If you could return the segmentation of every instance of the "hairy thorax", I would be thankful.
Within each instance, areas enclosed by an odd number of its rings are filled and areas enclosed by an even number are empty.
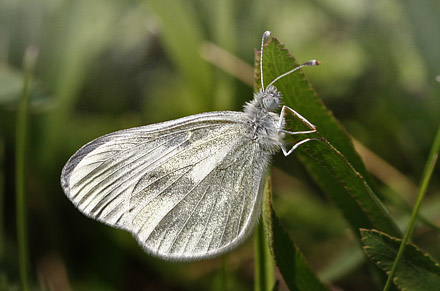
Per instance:
[[[278,151],[282,142],[283,134],[279,130],[278,126],[280,117],[277,113],[271,112],[267,110],[263,107],[254,99],[246,104],[244,108],[244,112],[246,116],[247,121],[250,127],[249,130],[249,137],[253,142],[258,144],[264,150],[272,154]]]

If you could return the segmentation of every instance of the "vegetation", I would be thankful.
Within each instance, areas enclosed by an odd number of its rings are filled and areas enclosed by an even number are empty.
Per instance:
[[[274,284],[282,290],[327,290],[335,286],[344,290],[379,290],[383,288],[413,290],[434,290],[439,287],[440,191],[439,169],[434,168],[440,145],[439,123],[440,109],[440,55],[438,1],[371,1],[367,4],[359,1],[272,1],[266,4],[259,1],[184,1],[170,0],[130,1],[25,1],[0,2],[0,290],[38,289],[51,290],[270,290]],[[67,159],[83,144],[105,133],[213,110],[240,110],[258,84],[259,67],[253,74],[254,54],[264,30],[271,30],[275,38],[266,45],[264,69],[265,80],[269,81],[294,66],[296,62],[319,59],[323,65],[290,75],[277,83],[285,103],[317,125],[319,141],[306,143],[288,158],[278,154],[273,162],[270,181],[266,185],[263,214],[254,238],[224,257],[190,264],[167,262],[146,255],[129,233],[107,226],[83,216],[64,195],[59,183],[60,172]],[[392,269],[394,281],[385,282]],[[396,255],[401,258],[394,267]]]

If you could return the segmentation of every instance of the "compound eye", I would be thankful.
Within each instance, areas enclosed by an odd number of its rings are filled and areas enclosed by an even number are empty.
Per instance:
[[[270,111],[276,110],[278,106],[278,102],[275,99],[273,95],[274,94],[269,94],[269,96],[268,96],[263,99],[263,103],[265,108]]]

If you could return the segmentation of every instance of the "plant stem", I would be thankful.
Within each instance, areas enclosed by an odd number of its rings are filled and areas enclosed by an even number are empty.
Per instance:
[[[264,232],[262,228],[262,224],[260,222],[257,226],[254,232],[254,291],[264,291],[266,287],[265,272],[265,265],[264,242]]]
[[[4,171],[5,167],[4,162],[4,154],[5,150],[4,143],[0,137],[0,262],[4,262],[5,258],[5,233],[4,229],[5,223],[5,210],[4,201],[5,203],[4,194]],[[7,277],[6,272],[2,270],[0,272],[0,290],[8,290]]]
[[[222,257],[222,261],[221,268],[219,276],[219,286],[218,284],[219,289],[217,290],[222,290],[226,291],[229,290],[227,284],[227,255],[223,255]]]
[[[25,181],[26,169],[26,139],[28,116],[28,110],[31,87],[31,82],[32,72],[38,52],[35,47],[28,47],[25,53],[23,65],[24,65],[25,72],[24,85],[17,113],[16,134],[16,205],[17,227],[18,252],[19,260],[19,267],[22,290],[29,290],[28,274],[29,266],[27,236],[26,213]]]
[[[257,226],[254,232],[254,291],[260,291],[273,290],[275,283],[275,264],[269,249],[263,223],[262,220]],[[265,189],[263,195],[270,195],[269,192],[271,189],[269,180],[266,180]]]
[[[4,225],[4,209],[5,211],[4,202],[4,180],[5,182],[4,175],[4,144],[2,139],[0,139],[0,261],[3,261],[4,255],[5,246]]]
[[[403,254],[405,248],[413,233],[416,220],[420,208],[429,184],[438,157],[440,146],[440,125],[434,140],[433,145],[426,164],[424,170],[422,177],[418,195],[417,200],[415,205],[407,228],[401,243],[400,247],[385,285],[383,291],[389,290],[392,281],[399,261]]]

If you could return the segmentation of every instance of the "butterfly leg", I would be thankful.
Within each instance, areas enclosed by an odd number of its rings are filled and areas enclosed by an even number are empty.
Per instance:
[[[307,119],[291,108],[287,106],[284,105],[282,108],[278,124],[278,129],[279,127],[280,131],[284,133],[293,135],[298,134],[302,134],[313,133],[317,131],[316,126],[311,123]],[[311,129],[308,131],[300,131],[296,132],[288,131],[283,129],[284,116],[285,116],[287,110],[300,120],[305,125]]]
[[[283,106],[280,114],[280,118],[278,123],[278,127],[280,131],[281,132],[292,135],[303,134],[313,133],[317,131],[316,126],[311,123],[307,119],[291,108],[287,106]],[[286,111],[288,111],[300,120],[303,124],[307,126],[311,130],[303,131],[299,131],[295,132],[284,130],[283,127],[284,117],[286,113]],[[289,155],[296,149],[301,145],[309,141],[314,140],[320,140],[316,138],[307,138],[305,139],[300,141],[296,143],[288,150],[284,144],[280,145],[284,155],[287,156]]]
[[[289,150],[288,150],[283,143],[281,146],[281,148],[284,155],[287,156],[289,155],[301,145],[309,141],[314,140],[320,140],[316,138],[308,138],[303,140],[302,140],[293,145],[291,149]]]

